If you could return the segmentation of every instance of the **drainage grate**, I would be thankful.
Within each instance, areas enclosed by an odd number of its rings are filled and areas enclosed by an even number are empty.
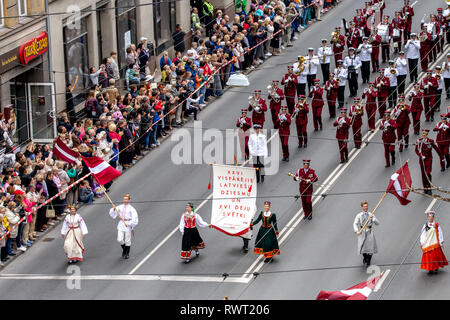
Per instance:
[[[45,238],[41,241],[45,242],[49,242],[54,240],[56,238],[48,237],[46,238]]]

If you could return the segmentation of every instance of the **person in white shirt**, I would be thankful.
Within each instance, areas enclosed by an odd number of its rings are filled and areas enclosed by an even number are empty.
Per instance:
[[[447,99],[450,99],[450,57],[450,53],[448,53],[446,57],[446,61],[443,62],[442,67],[443,73],[442,71],[442,76],[444,80],[446,95]]]
[[[267,139],[265,135],[261,131],[261,125],[257,124],[254,124],[253,127],[255,131],[254,133],[250,135],[248,144],[249,152],[253,159],[253,166],[256,170],[257,183],[264,182],[264,178],[265,174],[264,169],[264,159],[268,154],[267,143]]]
[[[131,243],[131,238],[133,230],[137,226],[138,222],[138,215],[136,209],[129,204],[131,200],[131,195],[125,194],[123,197],[123,204],[116,207],[110,208],[109,215],[114,219],[118,217],[120,218],[117,227],[118,233],[117,237],[117,241],[121,244],[123,250],[122,255],[123,259],[128,259],[130,251]]]
[[[368,37],[363,37],[363,43],[360,44],[357,51],[359,52],[359,57],[361,61],[361,72],[363,83],[368,83],[370,79],[370,65],[371,61],[372,45],[368,43]]]
[[[303,56],[298,56],[298,62],[294,63],[293,66],[293,73],[297,75],[297,83],[296,87],[297,95],[306,95],[306,89],[307,77],[308,73],[307,72],[306,62],[307,61],[303,62],[303,70],[299,69],[300,65],[300,61],[302,57]]]
[[[398,90],[397,90],[399,94],[404,94],[405,89],[405,85],[407,74],[407,61],[405,57],[405,53],[403,51],[399,51],[399,56],[396,60],[395,64],[398,72],[397,80],[398,84]]]
[[[317,67],[318,67],[320,63],[318,58],[319,57],[314,55],[314,48],[308,48],[308,56],[306,56],[305,67],[307,73],[308,93],[314,85],[314,81],[317,77],[316,78],[317,71]]]
[[[322,45],[318,50],[318,55],[321,66],[322,73],[323,77],[323,81],[324,85],[329,79],[330,67],[330,57],[333,56],[332,48],[329,46],[327,46],[327,39],[322,39]]]
[[[338,100],[339,106],[340,108],[344,107],[345,101],[345,91],[346,83],[348,75],[347,70],[344,66],[342,60],[338,60],[337,63],[337,67],[334,72],[336,79],[339,85],[338,92]]]
[[[417,82],[418,76],[418,63],[420,55],[420,42],[417,38],[417,37],[416,33],[411,33],[411,39],[408,40],[405,46],[406,54],[406,58],[408,59],[410,79],[411,83],[413,83]]]
[[[448,7],[443,11],[443,15],[447,22],[449,18],[450,20],[450,2],[447,2]],[[446,35],[446,39],[448,45],[450,42],[450,28],[448,27],[446,27],[445,29]]]
[[[349,55],[345,58],[344,63],[344,64],[347,69],[349,84],[350,93],[350,97],[355,97],[357,96],[358,86],[358,71],[361,66],[361,62],[359,57],[355,55],[355,50],[352,46],[349,49]]]
[[[398,70],[394,67],[395,62],[393,60],[389,60],[389,67],[385,69],[384,75],[389,78],[390,84],[388,96],[389,108],[391,109],[395,107],[397,103],[397,88],[398,80],[397,82]]]

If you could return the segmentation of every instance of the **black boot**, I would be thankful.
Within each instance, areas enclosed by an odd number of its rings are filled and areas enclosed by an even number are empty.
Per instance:
[[[264,180],[264,175],[261,175],[261,181],[263,184]]]
[[[122,258],[124,258],[126,250],[126,248],[124,244],[121,245],[122,249]]]
[[[129,258],[130,246],[125,246],[125,252],[124,259],[128,259]]]
[[[243,249],[246,254],[248,251],[248,249],[249,239],[243,239],[244,243]]]
[[[366,258],[367,264],[367,266],[370,266],[371,262],[372,255],[371,254],[367,254],[367,260]]]

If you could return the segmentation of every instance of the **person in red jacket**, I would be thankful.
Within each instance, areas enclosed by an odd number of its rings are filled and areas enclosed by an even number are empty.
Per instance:
[[[290,133],[291,116],[288,112],[287,114],[288,108],[286,107],[282,107],[277,119],[276,123],[274,127],[279,130],[279,134],[282,146],[283,157],[282,161],[289,161],[289,143],[288,145]]]
[[[383,63],[384,63],[389,60],[390,60],[390,44],[393,33],[393,30],[391,25],[389,21],[389,16],[387,15],[385,16],[384,16],[382,21],[379,25],[384,25],[386,29],[385,34],[380,34],[382,40],[381,45],[382,64]]]
[[[286,103],[288,107],[289,113],[293,114],[295,103],[296,89],[298,82],[297,76],[293,73],[293,66],[288,66],[288,73],[284,75],[281,84],[284,85],[284,94],[286,99]]]
[[[412,28],[412,18],[414,15],[414,11],[413,7],[410,6],[409,1],[410,0],[404,0],[404,5],[402,9],[402,12],[405,23],[404,22],[405,27],[404,32],[404,43],[405,45],[410,38],[410,36]]]
[[[447,21],[446,17],[443,14],[443,8],[438,8],[437,10],[438,14],[436,16],[436,20],[438,24],[440,32],[438,33],[437,42],[437,48],[438,52],[443,52],[444,42],[445,41],[444,34],[445,28],[446,30]]]
[[[336,116],[336,102],[338,94],[339,84],[335,78],[334,79],[335,74],[332,72],[329,77],[330,77],[328,81],[325,84],[324,89],[326,92],[326,97],[328,105],[330,118],[335,118]]]
[[[312,100],[311,103],[313,118],[314,131],[318,131],[320,126],[320,131],[323,128],[321,115],[324,103],[323,98],[323,89],[320,85],[320,80],[318,79],[314,79],[314,87],[312,87],[309,96]]]
[[[297,130],[298,140],[298,148],[303,148],[301,147],[307,148],[307,132],[308,116],[309,108],[308,104],[304,95],[299,95],[297,103],[293,114],[295,117],[295,121]]]
[[[428,69],[429,55],[433,40],[432,39],[432,34],[427,31],[427,29],[426,25],[422,24],[421,29],[423,30],[419,33],[420,47],[419,52],[420,56],[420,60],[422,72],[424,72]]]
[[[284,95],[283,91],[279,86],[279,82],[278,80],[274,80],[272,81],[271,90],[270,89],[269,92],[268,98],[270,102],[269,101],[269,106],[271,113],[273,124],[275,124],[276,120],[277,117],[281,108],[282,101],[284,100]],[[273,96],[269,93],[273,90]]]
[[[298,170],[296,174],[293,178],[296,182],[300,180],[299,189],[302,202],[302,206],[304,213],[305,219],[312,220],[312,201],[313,187],[313,183],[318,181],[318,178],[316,174],[314,169],[310,168],[310,164],[311,160],[305,159],[303,162],[303,167]]]
[[[245,155],[245,160],[249,159],[249,153],[248,144],[250,133],[249,129],[252,127],[252,123],[250,118],[247,115],[247,109],[241,109],[241,117],[238,118],[236,126],[237,127],[239,128],[238,134],[240,143],[241,153],[241,154]]]
[[[333,51],[335,60],[335,64],[337,67],[337,61],[343,59],[343,52],[345,49],[345,36],[340,33],[341,29],[340,27],[335,27],[335,32],[334,30],[333,35],[330,42],[331,43],[333,44]]]
[[[421,89],[423,90],[424,94],[424,99],[423,97],[424,105],[424,109],[426,121],[434,121],[434,115],[431,109],[434,104],[436,91],[438,87],[438,83],[436,78],[432,76],[432,70],[428,69],[430,70],[427,70],[427,76],[422,79],[421,84]]]
[[[415,82],[413,90],[409,93],[408,99],[413,102],[411,102],[411,113],[413,124],[414,133],[415,135],[419,135],[420,127],[420,121],[421,115],[423,108],[422,102],[424,93],[420,89],[420,84]]]
[[[380,125],[379,129],[383,131],[382,135],[382,139],[384,146],[386,163],[385,168],[390,167],[390,159],[392,159],[392,165],[396,164],[395,163],[395,146],[396,136],[395,132],[397,126],[396,121],[390,118],[390,111],[385,111],[385,116]]]
[[[381,7],[379,7],[380,11],[380,21],[383,17],[383,12],[386,6],[385,0],[372,0],[371,3],[371,5],[377,5],[377,9],[379,5],[379,3],[381,3]]]
[[[362,39],[361,31],[355,27],[357,26],[355,24],[352,20],[350,23],[350,28],[349,28],[347,33],[346,34],[347,40],[347,44],[348,48],[358,48],[359,44],[360,44],[359,41],[360,37]]]
[[[261,127],[263,127],[265,120],[265,112],[267,111],[267,107],[266,102],[261,96],[261,90],[255,90],[254,95],[250,97],[249,96],[250,103],[248,108],[248,112],[253,110],[252,117],[252,123],[261,125]]]
[[[433,139],[428,138],[429,129],[422,129],[422,138],[419,138],[416,143],[415,151],[419,158],[419,162],[421,170],[423,187],[425,193],[431,195],[432,193],[431,188],[432,174],[432,149],[436,149],[435,150],[441,159],[441,163],[443,160],[440,151]]]
[[[379,63],[380,50],[381,42],[381,37],[378,33],[377,29],[375,29],[373,35],[372,33],[369,37],[369,43],[371,43],[372,47],[371,57],[372,67],[372,72],[378,72],[379,68],[380,68]]]
[[[369,86],[369,87],[365,89],[362,95],[362,99],[366,99],[366,104],[365,106],[368,119],[368,128],[372,133],[375,129],[375,125],[376,115],[377,105],[376,101],[378,94],[377,88],[376,90],[375,87],[375,83],[371,82],[370,81]]]
[[[336,136],[338,143],[339,150],[340,154],[340,163],[348,162],[348,146],[347,148],[349,133],[349,129],[351,125],[351,121],[349,117],[348,117],[346,113],[347,109],[345,108],[340,108],[341,114],[333,124],[333,126],[337,127]]]
[[[405,149],[407,149],[409,145],[409,132],[410,120],[409,116],[411,112],[411,109],[409,105],[406,105],[405,96],[399,96],[399,101],[398,105],[394,109],[393,114],[393,118],[397,124],[397,138],[400,142],[399,151],[402,152],[403,150],[403,142],[405,145]]]
[[[380,119],[384,117],[384,115],[386,108],[386,103],[389,92],[390,85],[390,81],[388,77],[384,75],[385,69],[383,68],[379,70],[379,75],[376,79],[375,81],[376,87],[378,91],[378,108]]]
[[[433,130],[433,131],[437,132],[436,142],[439,149],[441,153],[441,158],[445,158],[445,162],[441,160],[441,171],[445,171],[445,168],[450,168],[450,156],[449,152],[450,138],[450,132],[449,125],[447,120],[448,118],[447,114],[440,114],[441,122],[439,122]],[[446,161],[446,166],[445,164]]]
[[[397,52],[401,51],[402,37],[403,30],[405,29],[404,21],[400,15],[401,13],[400,11],[396,11],[391,23],[391,27],[393,31],[393,38],[392,36],[394,47],[394,53],[399,53]]]
[[[350,108],[349,117],[350,115],[351,121],[351,125],[353,133],[354,144],[356,149],[360,149],[361,148],[362,138],[361,127],[362,129],[362,118],[364,114],[364,110],[361,101],[360,103],[360,98],[356,97],[354,99],[354,103]]]

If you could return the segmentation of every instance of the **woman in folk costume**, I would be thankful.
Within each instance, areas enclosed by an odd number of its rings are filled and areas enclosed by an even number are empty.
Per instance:
[[[212,227],[202,219],[200,215],[194,212],[194,206],[192,202],[189,202],[186,206],[186,211],[181,217],[180,222],[179,229],[182,235],[182,240],[181,259],[185,260],[185,263],[189,263],[191,260],[191,251],[195,249],[196,257],[199,256],[199,249],[205,248],[205,244],[200,235],[196,226],[205,227]]]
[[[279,234],[277,224],[276,215],[270,211],[271,202],[265,200],[264,207],[264,212],[260,212],[258,218],[251,223],[251,227],[262,221],[262,224],[258,232],[255,243],[254,250],[254,254],[259,254],[264,255],[265,259],[264,262],[266,263],[272,260],[274,255],[280,255],[280,251],[277,238]]]
[[[427,215],[428,222],[423,226],[421,233],[420,242],[423,252],[421,264],[421,269],[429,270],[429,274],[437,273],[439,267],[443,268],[444,266],[448,264],[447,260],[442,250],[442,246],[444,241],[443,236],[442,230],[439,224],[434,220],[435,216],[435,211],[428,211],[424,213]]]
[[[353,228],[358,237],[358,254],[363,254],[363,263],[367,266],[369,266],[372,258],[372,255],[377,253],[378,251],[376,240],[373,230],[373,225],[379,225],[379,221],[374,215],[374,214],[368,211],[368,201],[362,201],[361,206],[363,211],[357,214],[354,220],[353,224]],[[367,223],[363,231],[362,228],[367,221]]]
[[[88,232],[86,225],[84,221],[81,216],[77,212],[75,206],[70,206],[70,214],[65,217],[61,231],[61,235],[64,240],[64,249],[67,255],[69,264],[76,263],[79,261],[83,261],[83,254],[85,250],[83,242],[83,238]]]

